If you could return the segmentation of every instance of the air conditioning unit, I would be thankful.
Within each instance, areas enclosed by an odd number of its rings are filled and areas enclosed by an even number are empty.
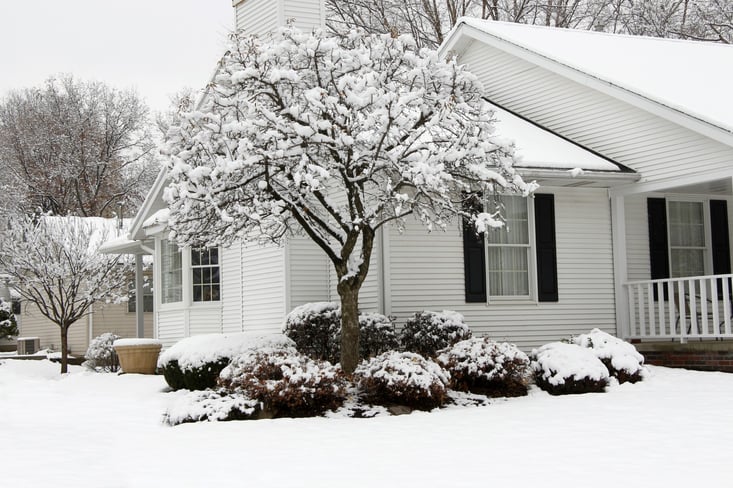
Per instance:
[[[18,337],[17,340],[17,355],[28,355],[35,354],[40,348],[40,338],[36,337]]]

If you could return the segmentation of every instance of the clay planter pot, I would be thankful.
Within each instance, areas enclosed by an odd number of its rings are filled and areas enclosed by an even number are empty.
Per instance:
[[[124,373],[155,374],[159,354],[161,349],[161,345],[159,341],[151,339],[120,339],[115,342],[113,347],[118,355],[121,369]]]

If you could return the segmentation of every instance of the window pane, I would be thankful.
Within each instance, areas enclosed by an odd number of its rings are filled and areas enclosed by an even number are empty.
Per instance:
[[[693,247],[705,247],[704,216],[703,206],[702,202],[678,202],[670,201],[669,206],[670,234],[670,246]]]
[[[491,296],[525,296],[529,295],[528,254],[528,249],[524,247],[490,247],[488,251],[489,291]]]
[[[505,226],[497,229],[493,229],[487,233],[488,242],[495,244],[529,244],[529,232],[527,199],[520,196],[501,196],[499,202],[499,209],[505,220]]]
[[[164,239],[162,242],[162,264],[161,262],[162,291],[161,295],[163,303],[170,303],[182,301],[182,257],[181,253],[176,245]]]
[[[209,249],[209,263],[212,265],[217,265],[219,264],[218,259],[218,248],[213,248]]]
[[[704,249],[672,249],[671,252],[672,261],[671,265],[672,277],[701,276],[705,274],[704,267]]]

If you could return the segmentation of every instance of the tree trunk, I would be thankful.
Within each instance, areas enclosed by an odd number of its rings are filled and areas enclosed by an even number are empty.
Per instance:
[[[358,319],[358,297],[359,287],[353,280],[345,280],[340,282],[337,289],[341,300],[341,367],[346,374],[350,374],[354,372],[359,361],[359,337],[360,333]]]
[[[61,373],[64,374],[68,372],[68,326],[62,324],[61,329]]]

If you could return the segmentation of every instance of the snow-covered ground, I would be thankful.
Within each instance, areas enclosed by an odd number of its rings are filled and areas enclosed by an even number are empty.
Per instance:
[[[61,378],[58,365],[43,361],[0,361],[0,486],[13,487],[342,487],[482,487],[487,486],[538,487],[731,487],[733,478],[733,374],[696,372],[650,367],[650,375],[643,383],[611,386],[606,394],[555,397],[534,388],[528,397],[496,401],[485,407],[455,407],[429,413],[368,419],[322,418],[187,424],[169,428],[160,422],[164,410],[181,393],[166,393],[163,377],[88,373],[77,367]]]

